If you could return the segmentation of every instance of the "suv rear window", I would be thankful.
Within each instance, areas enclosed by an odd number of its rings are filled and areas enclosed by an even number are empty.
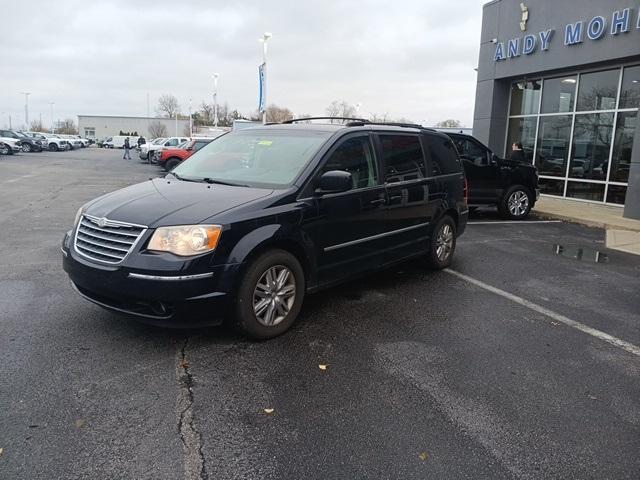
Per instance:
[[[391,183],[424,178],[425,174],[424,157],[419,137],[415,135],[381,135],[379,136],[385,168],[385,175],[387,182]]]
[[[443,175],[461,172],[461,166],[457,152],[451,140],[447,137],[443,135],[424,135],[424,139],[429,150],[431,160],[432,176]]]

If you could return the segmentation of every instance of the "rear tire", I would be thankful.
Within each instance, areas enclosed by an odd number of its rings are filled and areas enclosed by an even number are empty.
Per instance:
[[[3,143],[1,144],[0,145],[0,154],[4,155],[8,155],[12,153],[12,151],[11,147]]]
[[[32,150],[31,145],[28,143],[24,143],[22,146],[22,151],[25,153],[30,153]]]
[[[235,304],[234,327],[248,337],[259,340],[269,339],[280,335],[290,328],[295,321],[301,309],[305,293],[305,279],[302,267],[296,257],[283,250],[269,250],[256,258],[248,267],[241,280],[239,287]]]
[[[436,224],[432,231],[429,241],[429,247],[426,259],[426,263],[429,268],[438,270],[446,268],[451,264],[456,245],[456,224],[452,217],[448,215],[444,215]]]
[[[169,159],[165,162],[164,169],[168,172],[172,170],[178,165],[180,164],[180,160],[174,157]]]
[[[529,189],[521,185],[514,185],[505,192],[498,206],[498,210],[501,216],[506,219],[519,220],[526,218],[529,214],[533,205],[533,197]]]

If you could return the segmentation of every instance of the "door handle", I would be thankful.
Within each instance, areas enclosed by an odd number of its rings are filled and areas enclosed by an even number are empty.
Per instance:
[[[377,206],[377,205],[381,205],[385,203],[385,201],[383,198],[379,198],[379,199],[372,200],[369,202],[371,206],[372,205]]]
[[[394,195],[389,197],[389,199],[392,201],[397,200],[401,200],[403,198],[402,195]]]

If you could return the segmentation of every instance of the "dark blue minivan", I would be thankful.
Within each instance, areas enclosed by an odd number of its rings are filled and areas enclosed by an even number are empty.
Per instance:
[[[103,195],[83,206],[77,213],[73,229],[66,233],[62,247],[64,268],[78,294],[102,307],[163,326],[212,325],[226,319],[251,338],[265,339],[281,334],[293,324],[301,309],[304,295],[410,258],[422,258],[430,268],[443,269],[451,263],[457,238],[465,229],[468,213],[464,172],[454,145],[448,136],[416,125],[375,124],[362,120],[351,120],[341,124],[296,123],[274,124],[227,133],[209,144],[165,176]]]

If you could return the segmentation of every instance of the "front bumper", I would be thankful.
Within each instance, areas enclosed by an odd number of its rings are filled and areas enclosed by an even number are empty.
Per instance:
[[[22,144],[14,144],[16,145],[11,145],[11,148],[14,153],[21,152],[22,150]]]
[[[233,296],[231,292],[233,283],[241,268],[241,264],[223,265],[209,268],[209,271],[190,271],[172,263],[173,270],[144,270],[123,265],[104,265],[93,262],[74,252],[69,231],[62,244],[63,267],[70,279],[73,287],[82,297],[108,310],[133,317],[143,322],[166,327],[189,327],[219,325],[225,317],[230,314]],[[188,260],[180,264],[188,267]]]

